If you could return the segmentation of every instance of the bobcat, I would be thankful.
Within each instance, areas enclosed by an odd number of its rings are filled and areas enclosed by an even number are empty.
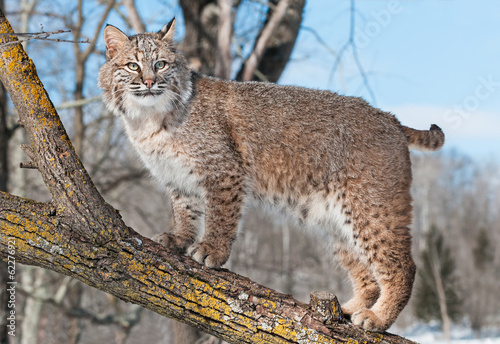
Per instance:
[[[127,135],[146,166],[162,188],[171,191],[175,225],[171,232],[158,235],[153,239],[170,249],[186,252],[196,261],[211,268],[221,267],[228,259],[245,206],[255,200],[269,204],[290,214],[302,227],[316,230],[330,238],[330,253],[338,257],[348,271],[353,284],[354,296],[341,308],[353,323],[371,331],[384,331],[393,323],[410,298],[416,268],[411,256],[411,238],[408,227],[411,221],[412,201],[410,193],[411,173],[409,149],[439,150],[444,142],[444,134],[436,124],[426,131],[415,130],[402,125],[394,116],[373,107],[360,98],[342,96],[332,92],[257,82],[235,82],[204,76],[190,70],[184,57],[176,49],[173,41],[175,24],[174,19],[156,33],[144,33],[128,37],[116,27],[108,25],[105,29],[106,62],[100,69],[98,80],[106,107],[123,119]]]

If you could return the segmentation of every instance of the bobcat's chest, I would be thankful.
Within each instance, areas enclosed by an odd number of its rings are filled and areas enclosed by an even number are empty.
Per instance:
[[[178,146],[171,134],[164,130],[158,130],[158,129],[147,131],[144,125],[138,133],[129,128],[129,137],[146,167],[159,184],[170,189],[175,189],[187,195],[198,196],[202,196],[203,192],[201,185],[199,176],[194,173],[195,169],[195,165]]]
[[[175,152],[170,151],[167,149],[163,149],[163,150],[149,154],[142,155],[141,157],[146,166],[157,181],[162,185],[168,188],[178,190],[187,195],[198,196],[202,196],[203,191],[201,187],[199,179],[194,172],[194,166],[184,157]]]

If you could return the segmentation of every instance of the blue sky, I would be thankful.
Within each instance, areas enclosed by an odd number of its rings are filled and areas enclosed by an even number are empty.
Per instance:
[[[421,129],[427,129],[430,123],[435,123],[442,127],[447,137],[446,150],[456,150],[478,159],[500,159],[500,1],[492,0],[473,1],[467,0],[356,0],[355,41],[360,60],[365,70],[375,97],[375,102],[364,86],[352,54],[348,50],[344,55],[341,66],[332,79],[331,72],[335,59],[328,49],[338,52],[349,37],[350,13],[350,1],[308,0],[304,16],[303,27],[313,29],[325,42],[329,49],[321,45],[309,30],[302,30],[290,63],[279,83],[333,90],[342,94],[361,96],[382,109],[393,113],[405,124]]]

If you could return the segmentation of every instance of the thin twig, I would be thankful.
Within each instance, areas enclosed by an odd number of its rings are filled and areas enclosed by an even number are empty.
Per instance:
[[[21,144],[20,147],[30,159],[34,160],[36,157],[36,155],[32,147],[26,144]]]
[[[36,162],[29,160],[31,161],[25,161],[20,163],[20,168],[27,169],[38,169],[38,166]]]
[[[56,107],[56,110],[59,110],[71,108],[80,107],[88,104],[94,102],[101,100],[101,95],[99,95],[94,97],[81,99],[75,100],[76,101],[65,102],[61,104]]]
[[[345,45],[342,48],[339,53],[338,53],[326,43],[326,42],[319,34],[315,29],[309,27],[301,26],[301,30],[307,31],[311,33],[314,37],[327,51],[329,53],[335,57],[335,63],[330,74],[329,79],[330,83],[333,77],[333,76],[337,69],[339,69],[339,76],[341,85],[345,88],[345,84],[341,61],[341,56],[346,48]]]
[[[82,58],[81,56],[81,61],[86,61],[91,54],[92,54],[95,49],[96,44],[102,28],[110,12],[116,4],[116,0],[109,0],[107,5],[96,27],[93,38],[91,42],[91,45],[87,47],[87,48],[84,52]],[[79,28],[80,33],[81,35],[81,30],[83,23],[83,21],[82,21]]]
[[[61,29],[54,31],[50,32],[40,31],[42,32],[28,33],[1,33],[0,36],[10,36],[23,37],[42,36],[46,35],[47,37],[52,34],[56,34],[67,33],[71,32],[71,30],[62,30]]]
[[[90,43],[89,39],[81,41],[68,40],[55,38],[48,38],[52,35],[66,33],[71,32],[71,30],[56,30],[58,31],[46,32],[42,31],[37,33],[4,33],[0,34],[0,36],[17,37],[18,39],[17,41],[13,41],[0,44],[4,46],[8,45],[22,43],[22,42],[34,39],[45,40],[57,42],[80,43]],[[23,36],[25,38],[19,38]]]
[[[317,31],[313,28],[305,26],[301,26],[301,30],[310,32],[319,43],[332,55],[337,58],[338,58],[339,54],[332,48],[327,44],[325,40],[321,37]]]
[[[359,71],[362,77],[364,84],[372,99],[372,103],[376,101],[375,95],[370,85],[369,84],[367,76],[361,63],[358,55],[357,48],[354,41],[355,29],[355,0],[351,0],[351,19],[350,36],[349,41],[352,48],[353,56]]]
[[[355,0],[351,0],[350,17],[350,29],[349,38],[347,42],[343,45],[337,54],[336,58],[330,73],[330,81],[340,65],[343,56],[347,49],[351,48],[354,60],[363,80],[363,83],[369,94],[374,104],[376,101],[375,95],[369,83],[367,75],[360,61],[357,49],[355,42],[355,14],[356,16]]]

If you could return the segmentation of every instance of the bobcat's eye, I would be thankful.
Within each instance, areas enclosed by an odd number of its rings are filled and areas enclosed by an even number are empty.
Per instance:
[[[131,62],[127,64],[127,66],[130,70],[134,71],[138,71],[140,68],[138,64],[133,62]]]
[[[165,61],[160,61],[156,62],[154,66],[155,68],[155,69],[159,70],[165,68],[166,66],[166,65]]]

